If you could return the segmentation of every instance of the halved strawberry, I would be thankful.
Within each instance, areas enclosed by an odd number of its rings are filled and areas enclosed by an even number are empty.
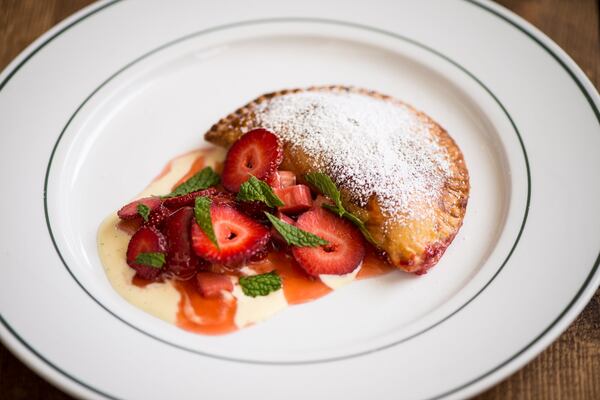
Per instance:
[[[192,247],[197,255],[211,262],[231,265],[244,261],[263,249],[270,239],[269,229],[252,219],[231,206],[223,204],[212,203],[211,208],[211,218],[219,249],[213,244],[197,223],[192,223],[191,233],[192,237]]]
[[[167,267],[165,272],[171,276],[184,280],[189,279],[194,276],[199,266],[200,261],[191,249],[190,225],[194,216],[193,208],[189,207],[183,207],[171,215],[165,222],[164,231],[167,240],[168,248],[166,260],[167,262]]]
[[[226,291],[230,292],[233,291],[233,285],[229,276],[222,274],[211,272],[199,272],[196,276],[197,287],[200,295],[206,298],[212,298],[221,297],[222,291]]]
[[[162,204],[161,204],[149,213],[148,220],[143,224],[147,226],[152,226],[157,228],[161,228],[164,222],[171,213],[171,210],[170,210]]]
[[[222,183],[226,190],[237,192],[241,184],[248,180],[249,176],[252,175],[259,179],[266,180],[270,178],[275,172],[282,161],[283,157],[283,150],[282,145],[278,137],[272,133],[264,129],[255,129],[242,136],[232,145],[227,154],[222,175]]]
[[[295,185],[284,188],[274,188],[273,191],[283,202],[284,206],[278,208],[280,212],[292,214],[303,212],[311,208],[313,203],[310,189],[307,185],[298,184],[300,185]]]
[[[343,275],[352,272],[363,260],[365,253],[365,247],[363,237],[359,230],[350,222],[322,209],[314,209],[301,215],[296,222],[296,227],[314,234],[328,241],[328,245],[316,247],[292,247],[292,254],[298,263],[309,275],[316,276],[323,274]]]
[[[125,220],[134,219],[141,216],[138,213],[137,206],[140,204],[144,204],[152,211],[162,203],[162,200],[158,197],[148,197],[146,198],[138,199],[126,205],[119,210],[117,214],[121,219]]]
[[[203,196],[211,196],[216,194],[217,190],[214,188],[209,188],[207,189],[193,192],[183,195],[175,197],[166,198],[163,203],[167,207],[171,209],[177,209],[186,206],[193,206],[195,201],[196,197]]]
[[[296,176],[292,171],[279,170],[274,173],[267,181],[270,186],[274,188],[285,188],[296,184]]]
[[[285,240],[277,230],[273,227],[271,227],[271,235],[272,239],[276,241],[278,244],[283,245],[287,245],[287,242]],[[293,220],[293,219],[286,215],[280,212],[276,212],[276,217],[291,225],[295,225],[296,221]]]
[[[127,248],[126,258],[128,265],[136,271],[138,277],[148,280],[157,280],[165,267],[157,268],[136,263],[135,260],[140,253],[154,253],[158,252],[165,253],[167,245],[166,240],[162,233],[155,228],[148,226],[144,226],[137,231],[131,238]]]

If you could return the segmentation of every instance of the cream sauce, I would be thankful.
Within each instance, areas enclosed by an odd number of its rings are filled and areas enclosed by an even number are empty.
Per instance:
[[[339,276],[333,275],[322,275],[316,280],[306,277],[293,266],[289,257],[280,255],[271,255],[268,261],[247,265],[239,270],[244,275],[251,275],[265,272],[264,268],[277,270],[282,277],[284,287],[266,296],[252,297],[246,296],[238,283],[238,277],[231,276],[234,289],[232,293],[225,293],[221,301],[202,300],[195,292],[193,282],[176,282],[169,280],[153,283],[140,287],[133,283],[135,271],[126,264],[126,253],[131,234],[119,227],[119,219],[116,213],[107,217],[100,226],[97,237],[99,254],[108,279],[113,287],[125,300],[148,313],[168,322],[178,325],[185,329],[207,334],[221,334],[265,320],[290,305],[312,300],[326,294],[332,289],[337,289],[359,278],[362,264],[349,274]],[[140,194],[137,198],[167,194],[183,179],[189,177],[196,170],[204,166],[210,166],[218,170],[218,164],[226,157],[223,149],[209,149],[191,152],[176,158],[168,164],[160,175]],[[202,326],[209,319],[216,321],[210,326]],[[373,272],[374,276],[387,272],[387,268],[382,267],[380,273]],[[202,307],[214,307],[209,310]]]

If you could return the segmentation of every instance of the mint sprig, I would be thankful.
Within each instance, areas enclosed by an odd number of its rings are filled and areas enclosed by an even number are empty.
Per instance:
[[[148,222],[148,220],[150,212],[150,208],[144,204],[143,203],[139,203],[136,208],[137,209],[137,213],[142,217],[145,222]]]
[[[211,204],[211,198],[200,196],[195,199],[194,213],[195,219],[197,223],[202,230],[208,237],[215,246],[219,249],[219,245],[213,228],[211,216],[210,212]]]
[[[334,205],[324,203],[322,207],[348,220],[358,227],[365,238],[372,244],[378,246],[371,234],[366,227],[363,221],[356,216],[345,209],[341,200],[341,194],[337,187],[330,177],[323,173],[309,173],[304,176],[307,182],[322,194],[334,201]]]
[[[193,192],[206,189],[212,186],[216,185],[220,182],[220,178],[218,174],[210,167],[206,167],[194,175],[184,182],[179,185],[169,194],[163,197],[175,197],[184,195]]]
[[[265,211],[265,214],[274,227],[284,239],[288,245],[291,245],[299,247],[315,247],[329,244],[329,242],[309,232],[305,231],[285,222],[271,214]]]
[[[244,294],[251,297],[265,296],[272,292],[279,290],[282,285],[281,277],[274,271],[262,274],[240,277],[238,282],[241,287]]]
[[[304,176],[305,180],[318,191],[325,196],[331,199],[334,203],[336,207],[335,211],[341,218],[345,210],[342,203],[341,198],[341,194],[335,184],[327,174],[321,173],[309,173]]]
[[[241,185],[237,196],[237,200],[246,202],[253,201],[259,201],[265,203],[267,206],[272,208],[284,206],[283,201],[275,194],[270,186],[265,182],[256,178],[257,177],[251,175],[249,179]]]
[[[160,269],[165,263],[165,254],[160,252],[147,252],[145,253],[139,253],[135,259],[135,263],[138,264]]]

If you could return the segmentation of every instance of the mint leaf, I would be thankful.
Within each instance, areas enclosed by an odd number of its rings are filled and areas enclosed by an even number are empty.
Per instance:
[[[211,203],[211,198],[200,196],[195,199],[194,213],[195,219],[197,223],[202,230],[208,237],[215,246],[219,249],[219,245],[214,232],[210,211]]]
[[[292,225],[287,223],[267,212],[265,212],[267,217],[274,227],[281,235],[287,243],[287,244],[299,247],[315,247],[329,244],[329,242],[309,232],[304,231]]]
[[[308,183],[316,189],[322,194],[334,201],[337,208],[334,212],[336,212],[340,217],[343,215],[344,209],[341,199],[341,195],[335,184],[327,174],[321,173],[310,173],[305,175],[304,177]]]
[[[246,202],[251,201],[259,201],[264,203],[268,206],[273,208],[283,206],[284,204],[282,200],[275,194],[270,186],[263,181],[251,175],[248,180],[241,185],[237,196],[237,200]]]
[[[165,263],[165,254],[160,252],[150,252],[146,253],[139,253],[135,259],[135,263],[138,264],[147,266],[155,268],[161,268]]]
[[[328,175],[321,173],[311,173],[305,175],[305,180],[322,194],[334,201],[335,205],[327,204],[323,204],[322,207],[350,221],[357,226],[365,238],[371,243],[377,247],[377,244],[370,233],[367,229],[363,221],[353,214],[347,211],[344,207],[341,200],[341,195],[335,184]]]
[[[219,175],[215,173],[211,167],[205,167],[200,171],[178,186],[169,194],[163,197],[174,197],[184,195],[193,192],[206,189],[212,186],[217,185],[220,181]]]
[[[147,222],[149,217],[150,212],[150,208],[144,204],[140,203],[137,206],[137,213],[142,217],[145,222]]]
[[[280,289],[282,285],[281,277],[274,271],[258,275],[254,275],[242,277],[239,278],[239,283],[244,294],[251,297],[265,296],[272,292]]]

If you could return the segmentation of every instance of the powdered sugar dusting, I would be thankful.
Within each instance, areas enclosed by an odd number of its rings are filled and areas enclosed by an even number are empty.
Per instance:
[[[261,103],[256,111],[256,116],[261,126],[274,132],[293,147],[297,146],[314,159],[317,170],[331,176],[339,187],[346,189],[357,203],[364,206],[373,195],[377,196],[382,212],[396,220],[423,218],[432,213],[445,181],[450,175],[450,165],[447,153],[428,132],[429,126],[408,107],[354,92],[312,92],[308,91],[275,97],[269,101]]]

